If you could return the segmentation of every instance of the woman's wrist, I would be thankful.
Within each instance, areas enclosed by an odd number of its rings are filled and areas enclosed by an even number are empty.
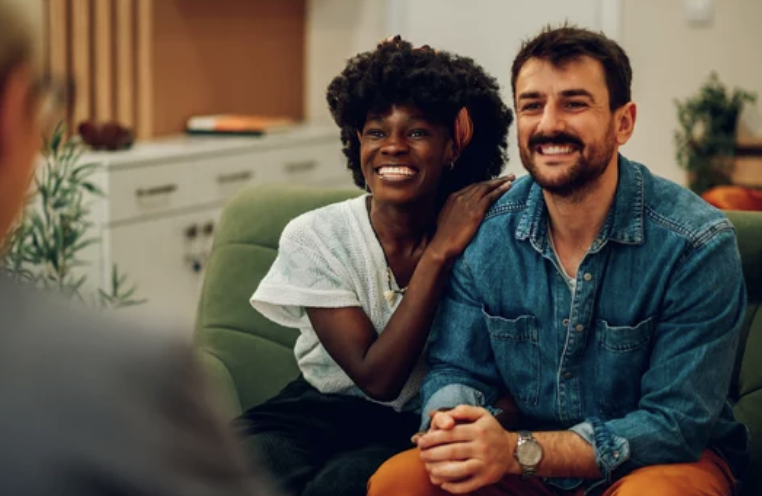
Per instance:
[[[419,263],[419,264],[424,263],[433,266],[448,269],[450,268],[453,262],[456,257],[441,250],[433,246],[429,246],[425,251]]]

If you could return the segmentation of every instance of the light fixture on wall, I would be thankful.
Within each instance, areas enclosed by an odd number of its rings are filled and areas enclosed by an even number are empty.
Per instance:
[[[705,27],[711,26],[713,22],[715,13],[715,0],[684,0],[684,15],[690,26]]]

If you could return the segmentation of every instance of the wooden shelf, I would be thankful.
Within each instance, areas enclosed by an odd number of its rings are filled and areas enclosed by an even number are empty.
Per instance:
[[[105,0],[47,0],[49,70],[73,77],[77,86],[77,101],[72,110],[71,125],[90,118],[102,121],[115,119],[123,125],[134,127],[139,138],[149,138],[181,132],[189,115],[218,113],[254,113],[266,115],[280,115],[299,119],[303,117],[305,21],[306,11],[305,0]]]

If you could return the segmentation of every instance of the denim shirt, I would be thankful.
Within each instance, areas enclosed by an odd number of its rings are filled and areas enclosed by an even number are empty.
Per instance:
[[[619,155],[619,178],[615,198],[603,227],[577,269],[575,291],[570,289],[547,235],[548,214],[541,188],[529,177],[520,178],[490,210],[473,241],[454,265],[447,291],[439,305],[428,356],[431,367],[423,386],[423,426],[428,426],[428,411],[465,403],[490,408],[507,389],[534,430],[572,430],[592,445],[603,480],[585,482],[588,492],[596,492],[631,470],[648,465],[696,461],[708,446],[721,453],[738,476],[746,462],[748,441],[745,427],[735,421],[727,397],[745,306],[746,296],[735,231],[725,216],[688,190],[650,173],[646,168]],[[546,481],[564,490],[580,486],[582,480],[554,479]]]

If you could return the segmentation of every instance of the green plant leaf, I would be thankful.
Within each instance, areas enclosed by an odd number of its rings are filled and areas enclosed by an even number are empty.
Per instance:
[[[738,119],[744,104],[753,102],[757,96],[743,90],[735,89],[730,93],[717,75],[713,71],[695,95],[683,101],[674,100],[677,111],[678,127],[672,138],[676,148],[676,158],[679,165],[688,172],[690,188],[699,194],[712,187],[729,183],[735,151],[735,137]]]
[[[115,265],[112,269],[108,289],[98,288],[87,299],[82,293],[87,278],[76,269],[88,264],[80,259],[81,252],[100,240],[87,234],[94,225],[91,219],[90,198],[104,196],[103,192],[90,178],[102,165],[96,162],[80,163],[84,148],[77,137],[66,139],[66,129],[63,123],[59,123],[51,135],[45,138],[44,162],[33,182],[33,188],[26,198],[27,206],[24,216],[10,235],[0,256],[0,270],[19,280],[26,280],[42,288],[58,290],[70,298],[97,305],[103,308],[115,308],[142,303],[146,300],[135,299],[136,286],[128,287],[126,274],[121,274]]]

